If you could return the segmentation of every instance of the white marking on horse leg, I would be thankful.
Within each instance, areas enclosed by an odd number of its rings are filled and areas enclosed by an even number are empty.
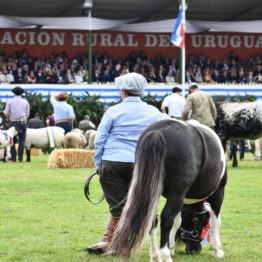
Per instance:
[[[170,232],[169,241],[170,249],[171,251],[171,255],[174,255],[175,251],[175,237],[176,233],[180,226],[182,221],[181,214],[181,212],[179,212],[176,217],[175,217],[173,226]]]
[[[171,255],[171,252],[167,245],[167,244],[162,248],[160,250],[161,257],[163,262],[173,262]]]
[[[213,256],[217,258],[222,258],[224,257],[224,253],[221,247],[220,237],[219,232],[221,224],[221,221],[220,214],[217,218],[212,209],[211,213],[210,222],[210,224],[212,232],[212,246],[213,250],[212,255]]]
[[[260,144],[260,139],[256,139],[255,142],[255,149],[254,156],[255,160],[258,159],[260,159],[261,155]]]
[[[160,255],[160,251],[158,247],[157,238],[157,227],[155,227],[155,228],[151,230],[150,235],[150,262],[162,262],[161,256]]]

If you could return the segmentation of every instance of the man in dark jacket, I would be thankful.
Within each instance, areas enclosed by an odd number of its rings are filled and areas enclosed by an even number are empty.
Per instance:
[[[35,113],[35,114],[34,118],[30,119],[28,123],[28,128],[32,128],[36,129],[40,128],[44,128],[45,126],[43,122],[40,118],[40,117],[39,113]]]

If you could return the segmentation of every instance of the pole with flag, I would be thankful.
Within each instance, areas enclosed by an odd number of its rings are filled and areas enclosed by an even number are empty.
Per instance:
[[[186,32],[185,25],[185,0],[181,0],[181,3],[176,21],[170,40],[172,43],[180,48],[180,82],[182,85],[183,93],[185,96],[185,68],[186,64],[185,53],[185,30]]]

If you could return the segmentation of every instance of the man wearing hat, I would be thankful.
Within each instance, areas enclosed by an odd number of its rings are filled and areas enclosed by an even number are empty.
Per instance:
[[[167,107],[168,109],[168,114],[169,114],[171,118],[182,119],[182,112],[184,108],[185,103],[185,99],[181,94],[182,90],[178,87],[174,87],[172,90],[172,94],[165,97],[162,104],[161,109],[161,110],[163,113],[167,113],[166,110]]]
[[[205,125],[206,125],[214,129],[215,125],[215,121],[217,116],[217,111],[214,103],[210,94],[206,92],[200,91],[196,83],[191,83],[189,86],[189,91],[190,95],[187,97],[186,102],[185,108],[182,114],[183,120],[188,120],[190,112],[191,112],[191,119],[194,119]]]
[[[112,240],[113,235],[121,215],[131,180],[133,171],[136,145],[141,134],[148,126],[157,121],[169,118],[169,116],[158,111],[158,109],[142,101],[140,97],[144,94],[145,87],[147,86],[147,81],[142,75],[135,73],[129,73],[116,78],[115,81],[116,87],[121,90],[121,94],[122,102],[108,109],[104,115],[98,128],[95,140],[95,157],[94,155],[95,166],[100,175],[100,180],[104,193],[106,199],[109,205],[110,215],[109,222],[102,240],[98,243],[87,248],[88,253],[101,254],[105,252]]]
[[[56,96],[52,96],[50,100],[51,104],[52,104],[54,113],[55,125],[60,127],[64,129],[66,134],[72,130],[72,123],[75,119],[75,114],[72,106],[67,103],[66,100],[66,99],[68,96],[66,92],[63,92]]]
[[[13,162],[16,162],[16,150],[15,145],[17,141],[17,136],[19,144],[18,149],[18,158],[19,162],[22,162],[23,160],[24,145],[26,136],[26,130],[27,126],[26,122],[28,117],[29,117],[30,108],[29,104],[27,100],[22,98],[21,96],[24,92],[24,89],[18,86],[11,90],[15,95],[15,97],[7,101],[5,110],[4,111],[5,116],[10,119],[11,122],[10,127],[13,126],[19,127],[19,131],[18,135],[14,138],[14,144],[11,148],[11,158]]]

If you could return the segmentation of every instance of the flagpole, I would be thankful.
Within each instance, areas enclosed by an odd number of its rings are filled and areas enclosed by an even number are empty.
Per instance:
[[[184,97],[185,95],[185,76],[186,60],[186,42],[184,37],[185,44],[184,42],[183,48],[181,48],[181,77],[181,81],[183,93]],[[186,23],[185,8],[186,10],[185,0],[182,0],[181,2],[183,11],[184,25],[184,27],[186,27]],[[185,34],[186,37],[186,28],[184,28]]]
[[[179,81],[182,86],[183,92],[184,97],[185,95],[185,71],[186,65],[185,44],[185,30],[186,32],[185,25],[185,11],[186,5],[185,0],[180,0],[180,4],[179,11],[170,39],[171,43],[180,48],[179,55],[179,69],[180,67]]]

